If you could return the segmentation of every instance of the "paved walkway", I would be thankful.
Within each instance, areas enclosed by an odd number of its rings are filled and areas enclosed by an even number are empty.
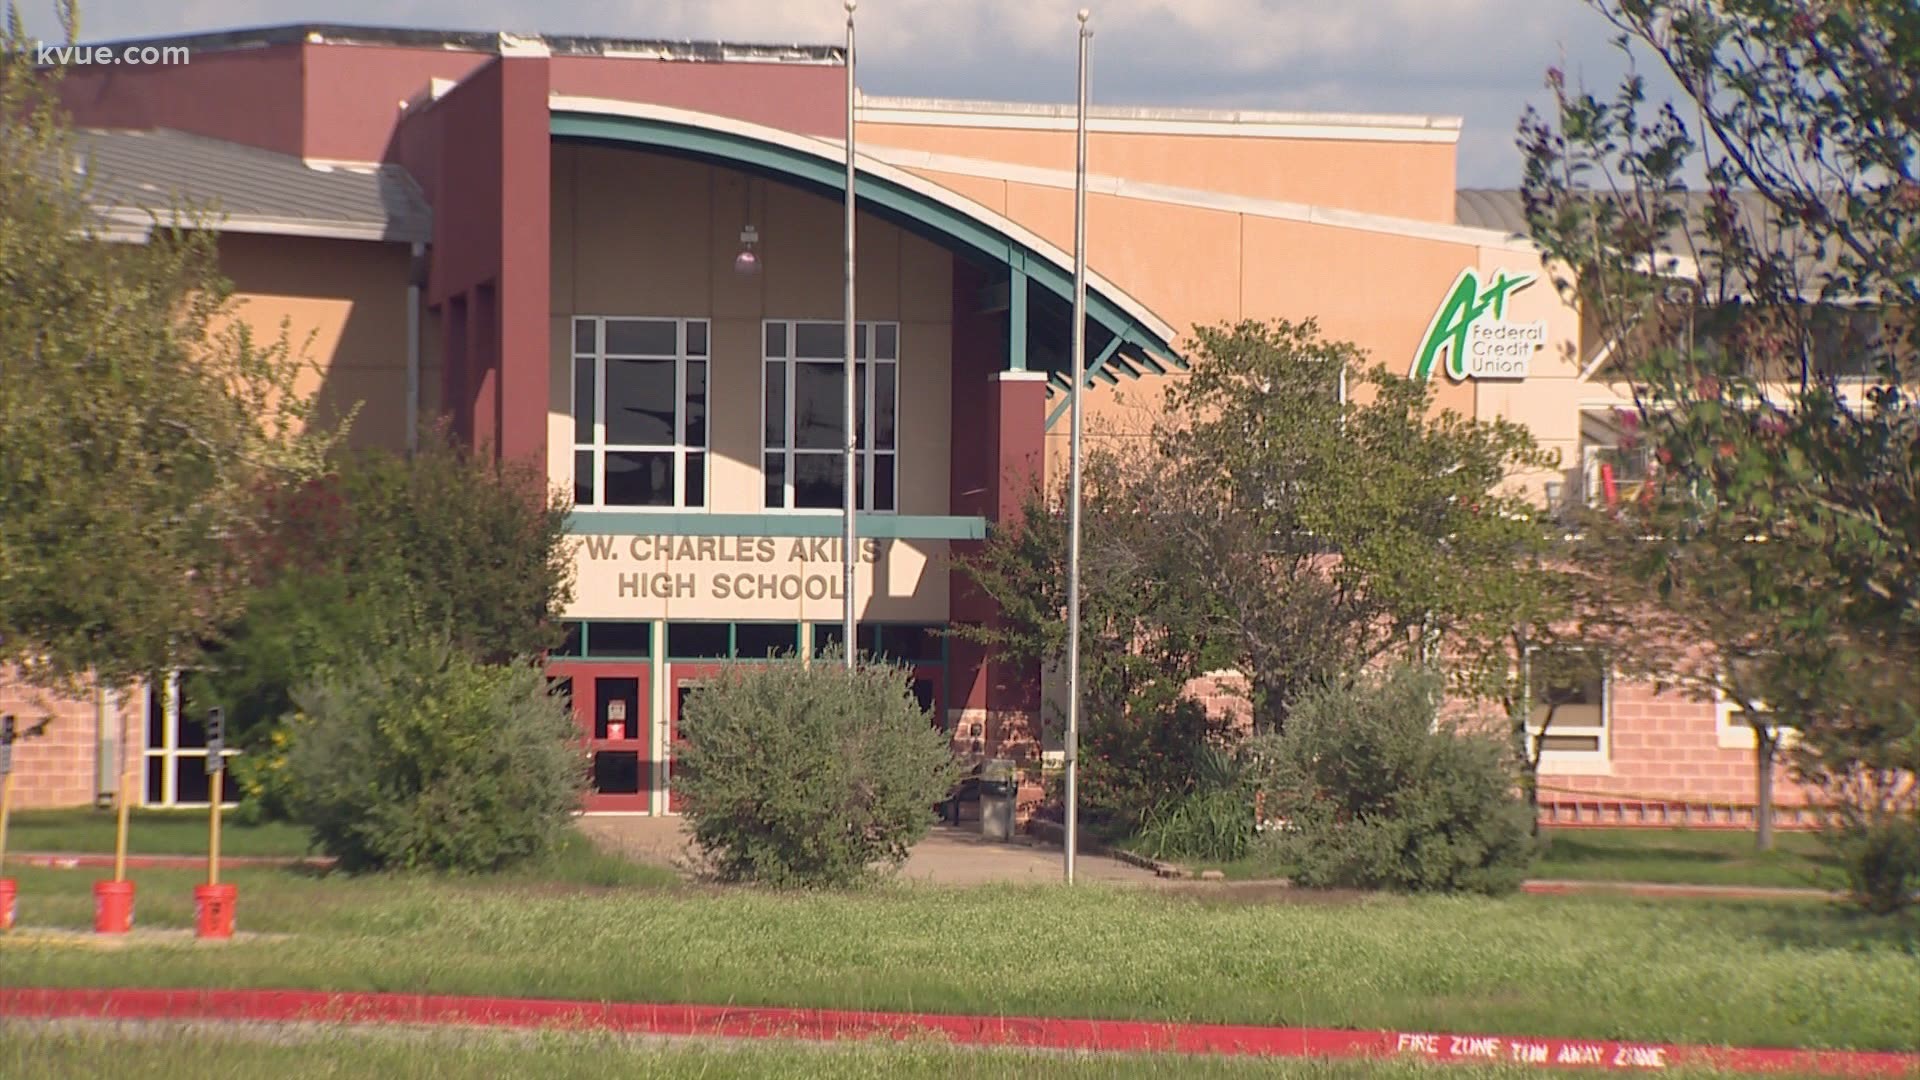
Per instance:
[[[983,842],[974,827],[937,825],[927,838],[913,848],[901,873],[903,879],[937,884],[966,885],[995,883],[1044,884],[1062,881],[1062,856],[1059,848],[1035,844],[1022,835],[1013,843]],[[585,816],[579,819],[582,829],[602,843],[633,858],[682,869],[693,865],[690,838],[679,817]],[[1076,871],[1076,879],[1100,883],[1154,885],[1163,883],[1153,872],[1103,856],[1081,855]]]

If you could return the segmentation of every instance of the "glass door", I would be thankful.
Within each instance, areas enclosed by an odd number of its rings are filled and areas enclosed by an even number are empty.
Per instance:
[[[588,812],[649,813],[654,769],[651,754],[651,723],[648,667],[644,665],[558,664],[550,666],[549,675],[567,688],[588,752],[588,787],[584,808]]]

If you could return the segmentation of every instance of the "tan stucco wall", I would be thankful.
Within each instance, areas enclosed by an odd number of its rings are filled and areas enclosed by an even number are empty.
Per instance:
[[[1496,271],[1535,275],[1536,281],[1509,297],[1505,318],[1512,322],[1547,321],[1550,345],[1534,354],[1525,380],[1471,380],[1476,406],[1474,415],[1482,419],[1504,418],[1527,426],[1542,447],[1559,453],[1560,470],[1524,478],[1530,487],[1579,467],[1580,408],[1584,404],[1615,399],[1612,391],[1581,379],[1585,356],[1579,312],[1560,297],[1537,252],[1483,251],[1477,266],[1483,281]]]
[[[761,380],[763,319],[841,319],[843,310],[841,206],[834,200],[713,166],[628,151],[556,143],[553,153],[549,480],[571,491],[573,481],[570,321],[575,314],[710,318],[708,512],[762,514]],[[883,221],[864,215],[859,220],[858,318],[900,322],[898,513],[942,516],[949,512],[949,462],[952,260],[947,251]],[[794,549],[791,539],[776,541],[772,559],[762,561],[758,545],[714,547],[689,559],[634,558],[632,545],[622,536],[609,556],[596,558],[583,549],[576,562],[580,575],[572,618],[837,619],[842,611],[836,594],[781,602],[717,596],[715,575],[830,577],[837,590],[839,554]],[[881,570],[878,588],[864,562],[857,588],[866,618],[937,621],[946,618],[945,544],[905,541],[885,546],[872,565]],[[695,598],[621,596],[620,574],[695,574]],[[763,272],[744,279],[732,270],[745,214],[759,230]]]
[[[1454,215],[1455,144],[1451,142],[1410,142],[1378,140],[1104,132],[1094,131],[1088,137],[1088,171],[1135,181],[1450,223]],[[1071,171],[1076,165],[1072,130],[1028,130],[988,127],[862,122],[855,129],[862,143]]]
[[[315,365],[299,382],[301,392],[317,394],[318,421],[330,424],[358,405],[349,440],[351,447],[404,448],[406,441],[407,286],[410,254],[405,244],[228,233],[219,240],[220,268],[235,286],[233,317],[247,321],[259,343],[274,340],[285,320],[287,341]]]
[[[1089,264],[1176,327],[1189,347],[1192,327],[1242,319],[1316,319],[1325,337],[1353,342],[1375,363],[1407,373],[1429,321],[1461,270],[1516,259],[1516,268],[1538,268],[1537,256],[1455,239],[1352,228],[1094,194],[1088,200]],[[1542,439],[1571,439],[1578,417],[1545,400],[1566,387],[1522,385],[1498,405],[1480,405],[1473,381],[1453,383],[1442,376],[1435,387],[1436,407],[1471,415],[1504,408],[1538,427]],[[1089,396],[1089,428],[1123,434],[1141,432],[1158,406],[1168,379],[1153,378],[1097,388]],[[1056,243],[1071,244],[1071,193],[1006,182],[1006,202],[1011,217]],[[1570,347],[1579,322],[1544,279],[1517,299],[1509,317],[1542,318],[1551,310],[1551,332]],[[1063,421],[1049,433],[1050,470],[1064,459],[1067,426]]]

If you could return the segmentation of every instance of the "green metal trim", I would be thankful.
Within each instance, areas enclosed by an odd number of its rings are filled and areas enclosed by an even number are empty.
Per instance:
[[[1024,257],[1017,256],[1010,264],[1009,293],[1008,370],[1023,371],[1027,369],[1028,321],[1027,289],[1028,281]]]
[[[566,529],[572,535],[761,536],[774,537],[841,537],[844,520],[838,514],[742,514],[685,512],[575,511],[568,518]],[[979,516],[900,515],[861,513],[856,516],[857,531],[862,538],[925,540],[983,540],[986,535],[986,520]]]
[[[1115,336],[1104,348],[1092,364],[1088,366],[1086,373],[1089,379],[1103,375],[1103,368],[1116,354],[1124,343],[1124,336]],[[1057,404],[1046,420],[1045,430],[1050,432],[1071,405],[1071,374],[1064,374],[1059,377],[1059,383],[1068,394]],[[1105,376],[1110,384],[1117,382],[1110,376]]]
[[[804,182],[832,192],[844,192],[844,163],[742,135],[649,118],[557,111],[550,118],[551,136],[645,146],[726,162]],[[988,259],[1010,266],[1019,257],[1028,276],[1064,300],[1073,299],[1072,272],[1046,259],[1003,232],[959,210],[893,182],[863,173],[856,176],[856,197],[870,207],[916,223]],[[1169,352],[1172,347],[1096,289],[1088,288],[1088,314],[1116,335],[1130,334]]]

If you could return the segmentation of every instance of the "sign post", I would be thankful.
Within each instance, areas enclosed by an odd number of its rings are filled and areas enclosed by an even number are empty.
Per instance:
[[[225,754],[224,709],[216,705],[209,710],[206,725],[207,769],[209,781],[209,851],[207,884],[195,888],[196,937],[229,939],[233,931],[234,906],[237,890],[234,885],[219,883],[219,871]]]
[[[12,765],[13,744],[17,738],[15,718],[11,715],[0,716],[0,875],[4,874],[4,863],[7,832],[13,782]],[[0,876],[0,932],[10,930],[14,923],[16,907],[17,885],[12,878]]]
[[[224,770],[224,710],[217,706],[210,709],[207,722],[207,753],[206,768],[209,775],[210,799],[208,885],[218,885],[221,830],[221,811]]]
[[[126,863],[130,817],[131,794],[135,780],[135,755],[129,752],[123,738],[121,745],[122,768],[116,793],[117,812],[114,875],[110,881],[96,881],[93,889],[96,901],[94,929],[96,933],[123,934],[130,931],[134,915],[135,885],[126,878]]]

